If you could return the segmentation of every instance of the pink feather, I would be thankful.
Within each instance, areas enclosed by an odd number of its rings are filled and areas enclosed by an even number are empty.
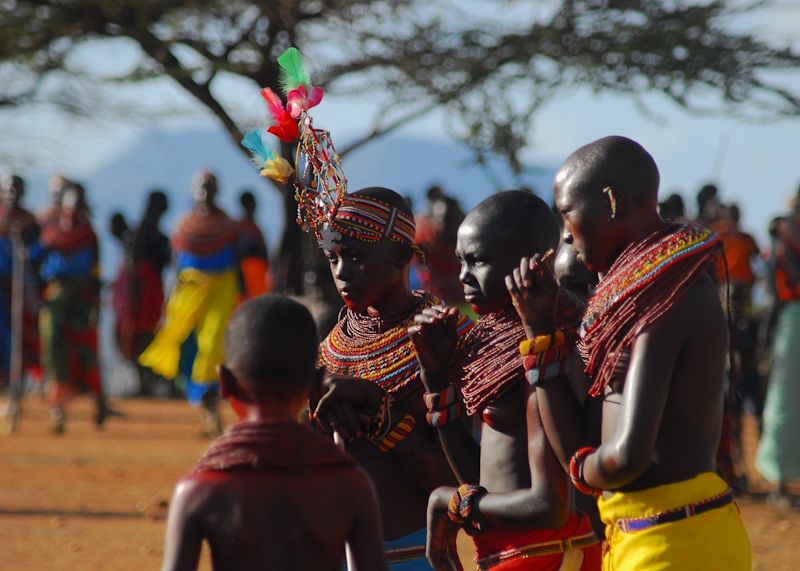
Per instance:
[[[267,103],[270,112],[276,123],[280,123],[284,117],[286,112],[281,98],[269,88],[265,87],[261,91],[262,96]]]
[[[296,119],[300,116],[302,112],[311,108],[319,104],[322,99],[324,92],[321,87],[311,87],[307,93],[305,85],[301,85],[287,94],[287,109],[292,117]]]

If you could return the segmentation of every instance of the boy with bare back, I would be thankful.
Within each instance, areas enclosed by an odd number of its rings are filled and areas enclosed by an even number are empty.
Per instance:
[[[246,411],[244,417],[210,447],[193,472],[179,481],[170,507],[163,570],[196,570],[203,540],[209,542],[214,569],[247,570],[317,570],[340,571],[348,541],[353,567],[368,571],[388,568],[381,542],[381,522],[371,481],[349,456],[297,420],[312,389],[320,382],[321,372],[316,368],[317,350],[316,326],[304,306],[281,296],[265,295],[246,302],[230,318],[224,340],[224,365],[220,366],[221,393]]]
[[[591,384],[589,394],[603,398],[601,445],[592,449],[580,429],[580,409],[559,376],[539,382],[539,409],[549,440],[561,459],[570,456],[569,475],[578,490],[597,496],[609,546],[604,556],[603,569],[626,570],[750,569],[750,546],[744,526],[728,485],[715,474],[723,407],[723,381],[728,347],[728,328],[711,273],[720,250],[720,240],[704,227],[664,222],[657,212],[658,169],[652,157],[638,143],[623,137],[607,137],[586,145],[570,155],[555,177],[555,203],[564,220],[563,240],[571,245],[580,262],[602,276],[583,317],[579,346]],[[524,258],[506,282],[531,340],[556,333],[558,325],[553,318],[557,290],[549,264],[538,257]]]
[[[523,366],[532,356],[532,347],[519,347],[527,336],[505,286],[505,276],[519,265],[520,256],[551,251],[558,245],[558,229],[552,213],[542,200],[524,191],[507,191],[490,196],[469,213],[458,231],[456,252],[461,262],[460,278],[466,298],[480,318],[467,337],[463,351],[456,347],[455,323],[458,310],[439,306],[426,309],[409,329],[416,347],[426,391],[427,421],[437,427],[447,456],[461,484],[460,488],[441,487],[430,496],[428,555],[436,570],[462,569],[455,548],[455,534],[461,527],[473,536],[479,569],[506,570],[592,570],[600,568],[600,548],[587,517],[572,510],[567,478],[547,440],[539,414],[533,367]],[[540,372],[546,376],[564,368],[567,339],[550,342],[549,361]],[[568,296],[562,296],[560,318],[564,324],[577,322],[578,315]],[[461,421],[462,408],[481,428],[480,443],[476,443],[467,424]]]

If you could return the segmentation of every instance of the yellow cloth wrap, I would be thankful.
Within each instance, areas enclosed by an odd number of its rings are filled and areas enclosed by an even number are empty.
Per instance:
[[[178,274],[177,283],[167,302],[163,323],[152,342],[139,358],[140,364],[169,379],[174,379],[178,373],[181,344],[195,331],[198,349],[192,368],[192,380],[197,383],[210,383],[217,380],[217,367],[223,360],[223,337],[228,318],[235,308],[239,285],[236,272],[207,273],[194,269],[184,269]]]
[[[608,499],[598,498],[601,519],[606,526],[607,550],[603,556],[603,571],[703,570],[749,571],[751,567],[751,551],[750,542],[738,508],[734,503],[675,522],[662,524],[640,531],[625,533],[613,523],[620,519],[646,517],[702,501],[725,492],[729,486],[714,473],[703,473],[691,479],[635,492],[617,492]]]

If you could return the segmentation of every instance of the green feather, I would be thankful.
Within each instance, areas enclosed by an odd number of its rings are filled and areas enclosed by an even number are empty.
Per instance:
[[[290,47],[281,54],[277,59],[280,70],[279,82],[284,92],[287,93],[301,85],[311,86],[311,81],[302,56],[298,49],[294,47]]]

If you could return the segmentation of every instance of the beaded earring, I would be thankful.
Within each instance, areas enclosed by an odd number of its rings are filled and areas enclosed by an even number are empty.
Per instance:
[[[610,220],[615,219],[617,210],[617,205],[616,200],[613,193],[613,190],[610,186],[603,189],[603,193],[607,195],[609,200],[611,212]]]

